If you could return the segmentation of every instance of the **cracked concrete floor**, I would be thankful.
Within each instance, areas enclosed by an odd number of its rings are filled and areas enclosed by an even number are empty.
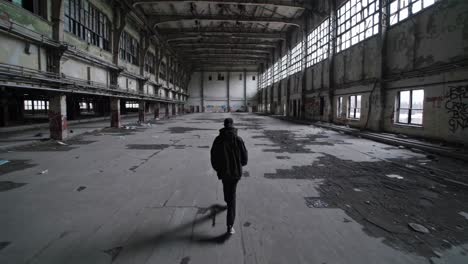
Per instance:
[[[310,126],[298,125],[266,117],[246,114],[192,114],[153,124],[116,130],[109,129],[84,135],[69,141],[67,147],[49,142],[0,153],[0,158],[11,162],[0,166],[0,263],[319,263],[468,263],[468,190],[446,183],[445,178],[467,179],[468,166],[458,161],[399,148]],[[235,226],[237,233],[231,237],[224,236],[225,224],[221,186],[209,164],[209,148],[224,118],[233,117],[248,148],[250,160],[238,189],[238,212]],[[430,233],[421,233],[409,228],[409,223],[420,224]]]

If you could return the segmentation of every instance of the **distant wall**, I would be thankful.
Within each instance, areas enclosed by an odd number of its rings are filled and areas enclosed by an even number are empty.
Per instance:
[[[188,90],[189,94],[189,100],[185,108],[190,109],[203,111],[203,107],[206,112],[222,112],[243,110],[253,111],[257,104],[257,85],[258,77],[256,72],[194,72],[191,77]]]

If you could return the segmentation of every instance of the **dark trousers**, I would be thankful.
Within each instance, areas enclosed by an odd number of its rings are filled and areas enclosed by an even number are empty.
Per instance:
[[[236,192],[237,184],[239,180],[235,179],[223,179],[222,181],[223,185],[224,199],[227,204],[227,218],[226,220],[227,226],[233,226],[235,218],[236,212],[235,214],[236,202]]]

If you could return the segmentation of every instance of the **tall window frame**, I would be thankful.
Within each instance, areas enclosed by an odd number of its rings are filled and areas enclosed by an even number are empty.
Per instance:
[[[139,44],[137,40],[132,35],[125,31],[124,30],[121,34],[120,38],[119,47],[119,55],[120,59],[130,63],[134,65],[138,65],[139,63],[139,57],[138,53],[139,49]]]
[[[330,41],[330,18],[327,18],[312,31],[307,37],[307,42],[306,67],[310,67],[321,61],[322,61],[328,58],[329,49]]]
[[[396,97],[395,123],[402,125],[421,126],[423,125],[424,105],[424,89],[413,89],[409,90],[403,90],[399,91]]]
[[[154,63],[155,55],[153,53],[149,52],[147,52],[145,58],[144,57],[145,67],[145,71],[153,74],[155,69],[154,68]]]
[[[292,75],[302,70],[304,53],[303,52],[303,41],[299,41],[296,45],[291,51],[290,56],[289,71],[289,75]]]
[[[351,119],[359,120],[361,117],[361,111],[362,99],[362,95],[350,95],[348,101],[348,118]]]
[[[380,7],[379,0],[349,0],[339,7],[337,11],[337,36],[336,47],[337,53],[347,49],[356,44],[370,37],[375,35],[379,32],[380,16]]]
[[[104,50],[110,51],[110,42],[111,22],[107,16],[87,0],[64,0],[64,30],[95,46],[99,47]]]
[[[406,19],[428,7],[436,3],[439,0],[394,0],[390,2],[389,9],[389,25],[392,26]]]

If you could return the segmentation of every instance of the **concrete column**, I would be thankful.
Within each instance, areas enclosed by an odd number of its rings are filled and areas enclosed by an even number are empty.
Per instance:
[[[67,114],[66,109],[67,111],[66,96],[64,95],[58,95],[50,98],[49,103],[49,118],[50,138],[57,140],[62,140],[66,138],[68,134],[67,131],[68,127],[67,126]]]
[[[227,72],[227,78],[226,76],[227,84],[226,82],[227,86],[227,112],[231,112],[230,101],[230,72]]]
[[[204,73],[202,70],[201,75],[201,112],[205,112],[204,99]]]
[[[120,99],[118,98],[111,98],[110,101],[111,119],[111,127],[116,128],[120,128],[121,124],[120,109]]]
[[[145,116],[146,106],[146,102],[144,101],[139,101],[139,108],[138,112],[139,116],[139,122],[145,122]]]
[[[1,111],[2,115],[0,121],[0,126],[8,126],[9,122],[9,109],[8,102],[7,98],[3,98],[1,101]]]
[[[248,111],[247,94],[247,73],[245,69],[244,68],[243,77],[243,86],[244,90],[243,88],[244,94],[244,108],[247,113]]]
[[[154,112],[154,116],[155,120],[157,118],[159,118],[160,110],[160,103],[155,103]]]

